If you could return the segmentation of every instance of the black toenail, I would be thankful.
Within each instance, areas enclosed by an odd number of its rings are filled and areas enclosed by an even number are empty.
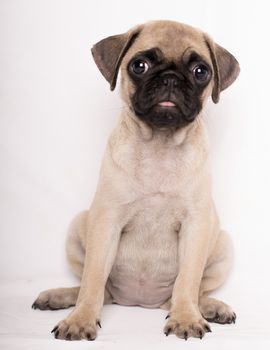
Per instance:
[[[58,326],[55,326],[51,332],[52,333],[54,333],[58,328]]]
[[[168,328],[168,329],[165,333],[166,337],[167,336],[170,334],[171,330],[171,328]]]

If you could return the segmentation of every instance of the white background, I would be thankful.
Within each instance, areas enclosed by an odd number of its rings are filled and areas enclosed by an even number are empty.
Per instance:
[[[208,103],[205,114],[210,136],[213,180],[213,193],[223,228],[230,232],[234,242],[236,254],[234,270],[228,282],[217,294],[232,305],[238,314],[238,324],[234,326],[214,326],[215,331],[204,339],[209,348],[227,344],[238,349],[256,346],[262,340],[269,343],[270,332],[266,317],[270,309],[268,297],[270,292],[269,273],[270,260],[269,227],[270,171],[269,162],[270,138],[269,91],[270,77],[269,22],[267,1],[219,1],[215,0],[191,1],[183,0],[159,2],[155,0],[142,1],[24,0],[1,0],[0,5],[0,191],[0,270],[2,304],[0,324],[0,344],[11,349],[18,347],[16,341],[22,338],[30,349],[39,346],[54,347],[68,343],[53,340],[47,328],[66,316],[67,312],[53,313],[28,310],[29,305],[40,289],[74,284],[74,280],[68,270],[64,254],[64,244],[66,229],[72,217],[79,211],[88,207],[96,187],[100,163],[107,139],[120,113],[121,105],[117,90],[113,93],[97,69],[90,54],[90,49],[93,44],[107,36],[121,33],[138,23],[154,19],[169,19],[187,23],[200,28],[207,32],[221,45],[233,53],[240,63],[241,71],[239,79],[222,95],[219,104]],[[160,311],[112,306],[104,309],[107,322],[94,346],[121,346],[123,324],[119,329],[114,321],[120,317],[127,333],[125,347],[134,345],[134,322],[144,330],[151,325],[152,338],[143,337],[146,349],[161,337],[164,314]],[[168,342],[162,340],[158,344],[165,347],[169,341],[173,349],[182,341],[170,336]],[[191,340],[187,346],[198,346],[196,340]],[[107,334],[106,327],[111,337],[103,344]],[[156,317],[163,321],[157,324]]]

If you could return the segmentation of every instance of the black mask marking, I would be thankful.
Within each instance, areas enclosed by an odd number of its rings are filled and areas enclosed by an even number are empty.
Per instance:
[[[128,72],[136,87],[136,91],[131,98],[132,105],[136,116],[152,127],[161,128],[178,128],[183,127],[192,122],[200,112],[202,108],[201,96],[204,89],[208,84],[211,79],[211,68],[196,53],[192,53],[186,62],[169,62],[164,59],[162,52],[158,49],[152,49],[136,55],[129,63]]]

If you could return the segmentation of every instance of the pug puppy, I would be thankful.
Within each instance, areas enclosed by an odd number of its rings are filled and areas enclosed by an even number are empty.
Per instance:
[[[103,303],[115,303],[123,305],[138,305],[149,308],[161,308],[169,310],[164,332],[167,336],[171,333],[186,340],[190,337],[202,338],[206,332],[211,332],[208,322],[224,323],[235,323],[236,316],[232,309],[222,301],[209,297],[209,293],[223,284],[232,265],[232,246],[230,236],[220,229],[217,213],[212,199],[207,136],[202,116],[203,107],[210,94],[214,103],[218,102],[220,93],[234,82],[239,73],[239,64],[231,54],[212,40],[206,33],[187,25],[169,21],[155,21],[134,27],[126,33],[109,37],[94,45],[92,52],[96,65],[114,90],[119,70],[121,71],[121,94],[124,105],[118,124],[110,137],[103,160],[97,190],[90,209],[79,214],[71,225],[67,240],[67,255],[72,269],[81,279],[81,287],[53,289],[41,293],[32,307],[43,310],[67,308],[75,305],[74,310],[51,331],[56,338],[70,340],[86,339],[93,340],[97,337],[97,326],[101,327],[100,322]]]

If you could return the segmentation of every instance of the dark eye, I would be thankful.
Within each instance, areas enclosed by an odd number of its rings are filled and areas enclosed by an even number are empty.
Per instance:
[[[193,70],[193,74],[196,80],[200,82],[202,82],[206,81],[209,75],[209,71],[207,66],[203,64],[198,64]]]
[[[149,63],[145,60],[141,59],[138,59],[134,61],[131,66],[131,70],[137,75],[140,75],[146,73],[150,67]]]

